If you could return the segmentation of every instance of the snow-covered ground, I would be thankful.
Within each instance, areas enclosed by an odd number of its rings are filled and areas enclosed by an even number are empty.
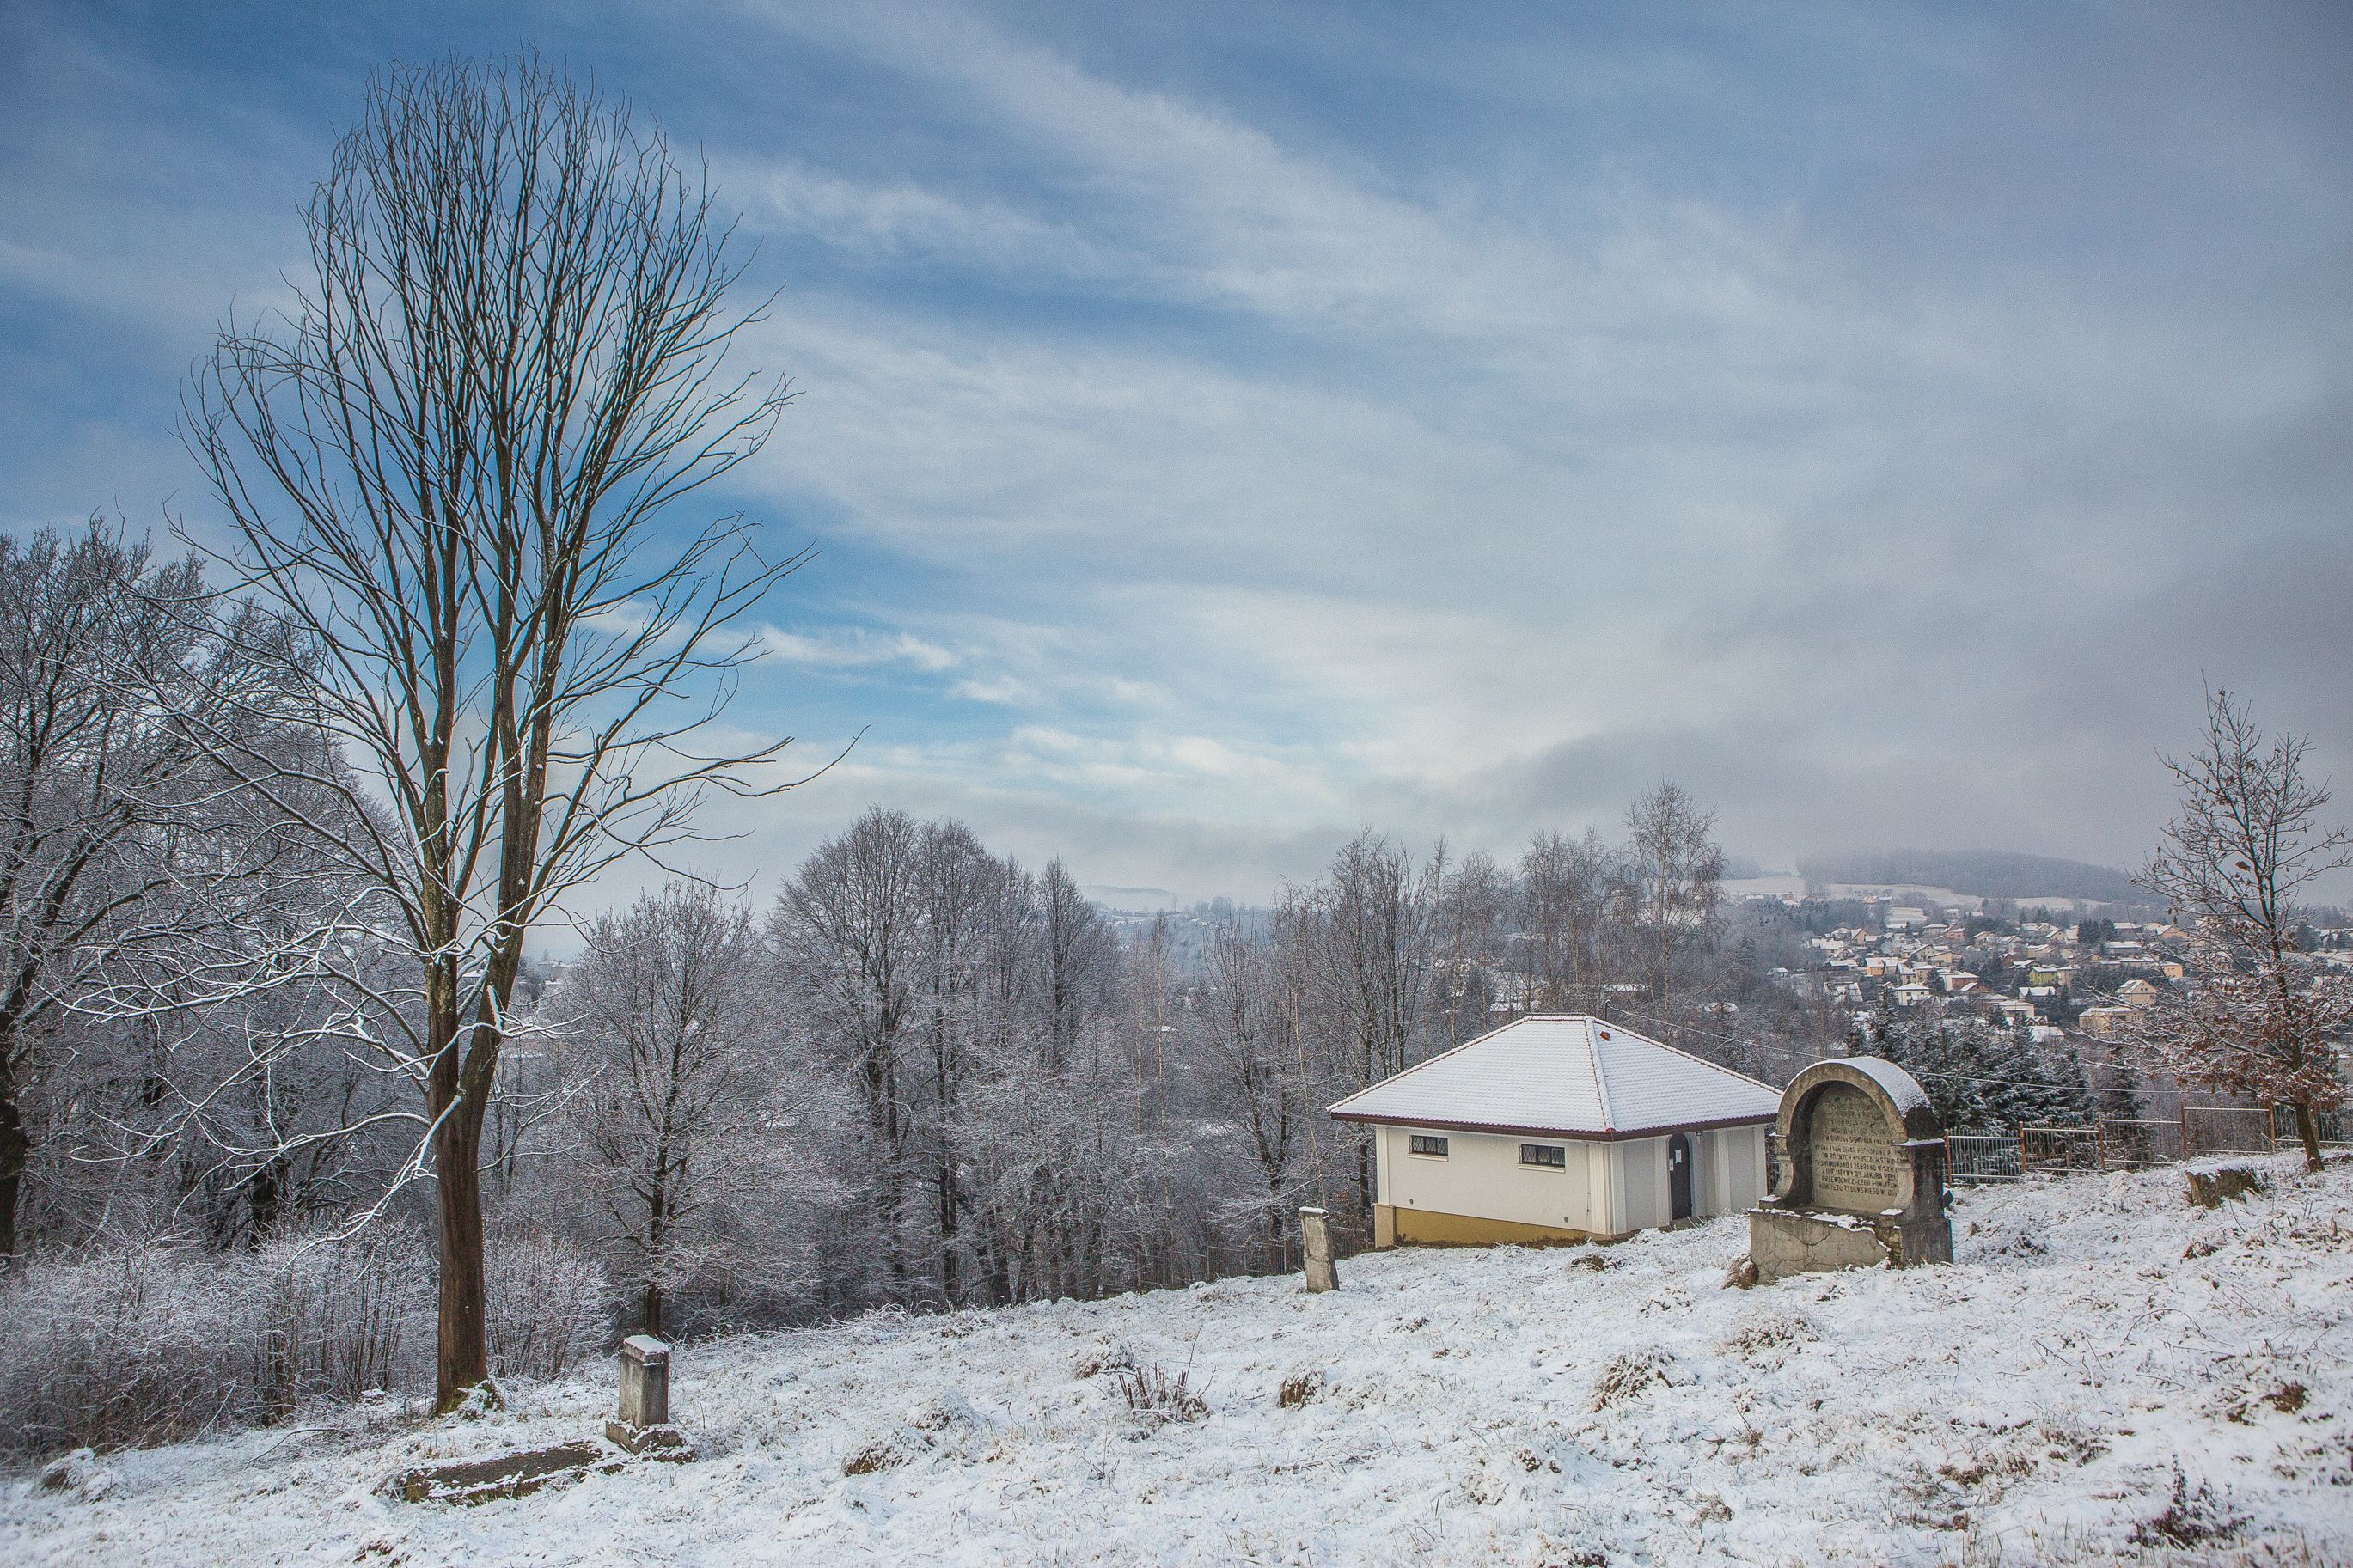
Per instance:
[[[2179,1171],[1962,1195],[1954,1268],[1827,1275],[1742,1292],[1723,1283],[1746,1238],[1737,1219],[1599,1250],[1412,1251],[1346,1260],[1340,1293],[1309,1298],[1293,1279],[1234,1280],[1187,1290],[940,1317],[877,1316],[835,1327],[682,1349],[674,1405],[704,1458],[591,1478],[568,1489],[470,1509],[386,1501],[373,1489],[390,1472],[423,1460],[594,1434],[612,1402],[610,1377],[514,1389],[510,1413],[437,1426],[385,1411],[372,1427],[269,1431],[109,1458],[73,1489],[0,1480],[0,1563],[1837,1563],[2105,1561],[2167,1514],[2177,1536],[2232,1524],[2188,1560],[2353,1563],[2353,1166],[2308,1178],[2277,1164],[2271,1193],[2209,1213],[2185,1207]],[[1183,1374],[1207,1405],[1195,1418],[1138,1421],[1119,1392],[1121,1361]]]

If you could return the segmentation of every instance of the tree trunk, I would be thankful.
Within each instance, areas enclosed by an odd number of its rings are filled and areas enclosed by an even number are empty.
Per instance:
[[[663,1294],[659,1283],[649,1279],[643,1286],[640,1318],[641,1332],[659,1338],[662,1335]]]
[[[2306,1161],[2307,1171],[2316,1173],[2323,1169],[2323,1160],[2317,1135],[2316,1120],[2309,1102],[2301,1100],[2294,1103],[2296,1130]]]
[[[488,1388],[494,1401],[498,1395],[487,1365],[485,1245],[478,1164],[481,1117],[478,1107],[463,1103],[444,1123],[436,1141],[435,1163],[438,1218],[439,1284],[436,1415],[447,1415],[459,1406],[477,1388]]]
[[[16,1255],[18,1244],[17,1221],[25,1171],[28,1165],[32,1142],[24,1131],[22,1115],[13,1080],[0,1080],[0,1268],[4,1268]]]

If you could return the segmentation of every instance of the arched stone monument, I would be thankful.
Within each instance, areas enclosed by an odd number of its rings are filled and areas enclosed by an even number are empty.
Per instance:
[[[1879,1057],[1855,1057],[1815,1062],[1799,1073],[1784,1092],[1777,1124],[1782,1163],[1775,1191],[1751,1212],[1751,1255],[1760,1283],[1799,1273],[1892,1263],[1900,1267],[1952,1260],[1946,1184],[1947,1152],[1942,1128],[1918,1082],[1900,1067]]]

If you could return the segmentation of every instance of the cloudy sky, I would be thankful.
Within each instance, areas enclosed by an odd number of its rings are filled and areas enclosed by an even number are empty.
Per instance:
[[[799,395],[728,502],[820,556],[768,605],[770,652],[732,718],[793,735],[809,766],[863,737],[818,783],[720,822],[749,833],[713,863],[773,872],[872,800],[961,816],[1026,859],[1063,853],[1083,881],[1259,896],[1362,826],[1509,852],[1538,827],[1612,826],[1632,794],[1671,774],[1718,810],[1727,847],[1772,865],[1817,847],[1994,847],[2137,864],[2168,808],[2156,752],[2189,742],[2205,678],[2314,733],[2316,763],[2353,789],[2353,9],[2330,4],[1693,6],[623,5],[0,4],[0,526],[212,514],[174,431],[182,378],[226,310],[268,304],[301,256],[298,210],[379,66],[535,44],[699,149],[755,251],[746,289],[783,291],[750,348]]]

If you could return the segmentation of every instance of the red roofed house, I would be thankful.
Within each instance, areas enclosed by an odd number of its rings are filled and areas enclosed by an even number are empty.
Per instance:
[[[1524,1017],[1361,1090],[1329,1108],[1333,1117],[1372,1126],[1377,1161],[1376,1244],[1535,1244],[1614,1238],[1685,1219],[1746,1212],[1765,1194],[1766,1132],[1778,1114],[1780,1093],[1767,1085],[1602,1020],[1580,1016]]]

